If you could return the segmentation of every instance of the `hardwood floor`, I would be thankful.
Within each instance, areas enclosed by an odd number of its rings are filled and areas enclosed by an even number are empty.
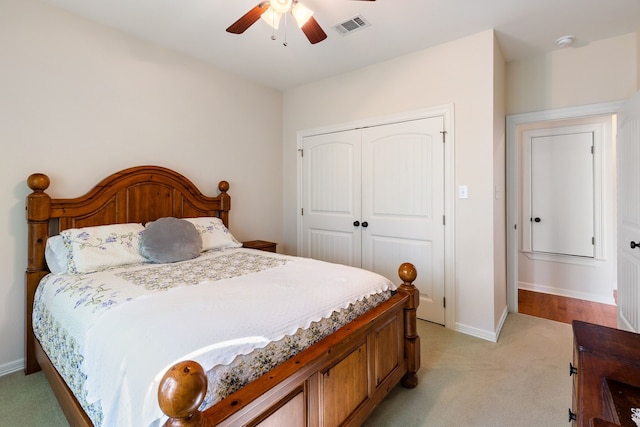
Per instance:
[[[617,307],[612,305],[598,303],[554,295],[524,290],[518,290],[518,309],[520,313],[526,314],[566,323],[570,323],[574,320],[579,320],[610,327],[617,327]]]

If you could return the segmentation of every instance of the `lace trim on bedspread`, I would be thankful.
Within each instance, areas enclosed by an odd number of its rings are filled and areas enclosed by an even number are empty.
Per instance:
[[[385,291],[365,298],[339,311],[334,311],[330,317],[311,324],[309,328],[299,330],[294,334],[255,350],[250,354],[238,356],[229,365],[213,367],[207,374],[209,384],[206,396],[201,408],[203,410],[213,405],[249,383],[347,324],[365,312],[385,301],[391,296],[391,291]],[[48,310],[41,308],[37,320],[34,324],[34,331],[43,348],[95,426],[99,427],[102,423],[102,411],[98,402],[90,405],[86,401],[86,392],[83,386],[87,376],[80,369],[83,358],[78,349],[77,343],[53,317]]]
[[[207,394],[201,408],[203,410],[213,405],[297,354],[344,326],[369,310],[390,298],[392,291],[385,291],[370,296],[351,304],[346,308],[339,311],[334,311],[330,317],[313,323],[306,329],[300,328],[295,334],[285,337],[262,348],[257,349],[246,355],[237,356],[229,365],[221,365],[215,366],[207,372],[208,382]]]

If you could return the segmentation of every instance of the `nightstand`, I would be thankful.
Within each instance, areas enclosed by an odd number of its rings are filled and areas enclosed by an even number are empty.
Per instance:
[[[251,241],[242,242],[243,247],[251,249],[256,249],[264,251],[272,252],[276,252],[276,248],[277,244],[273,242],[266,241],[260,240],[253,240]]]

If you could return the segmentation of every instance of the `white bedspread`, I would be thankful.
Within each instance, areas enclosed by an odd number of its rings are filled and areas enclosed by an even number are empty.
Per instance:
[[[218,364],[228,364],[238,354],[246,354],[327,316],[335,310],[346,307],[352,302],[395,287],[392,282],[376,274],[359,269],[307,259],[260,252],[261,256],[287,260],[285,264],[257,272],[213,281],[204,281],[195,286],[172,287],[166,290],[143,291],[120,277],[109,284],[108,292],[114,296],[113,302],[103,306],[64,307],[64,302],[55,302],[48,308],[56,319],[68,319],[65,328],[77,341],[84,358],[81,369],[86,373],[87,402],[101,401],[104,426],[135,426],[160,425],[164,420],[157,403],[158,383],[166,369],[179,360],[192,359],[198,361],[207,370]],[[201,257],[215,257],[235,251],[256,252],[248,249],[233,249],[206,254]],[[51,287],[36,298],[48,298],[60,292]],[[133,293],[129,296],[117,288],[119,282]],[[121,270],[116,269],[98,273],[114,275]],[[159,266],[144,266],[151,271]]]

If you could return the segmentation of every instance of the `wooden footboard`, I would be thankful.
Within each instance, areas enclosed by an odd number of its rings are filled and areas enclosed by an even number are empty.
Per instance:
[[[420,366],[420,342],[416,327],[416,309],[419,302],[418,291],[412,283],[416,276],[414,265],[405,263],[398,270],[403,283],[396,294],[389,300],[359,317],[353,322],[241,389],[204,412],[197,411],[206,394],[207,382],[203,368],[194,361],[180,362],[169,369],[161,381],[158,394],[159,405],[169,419],[165,425],[169,427],[236,426],[359,426],[397,383],[401,382],[405,387],[412,388],[417,385],[417,372]]]

